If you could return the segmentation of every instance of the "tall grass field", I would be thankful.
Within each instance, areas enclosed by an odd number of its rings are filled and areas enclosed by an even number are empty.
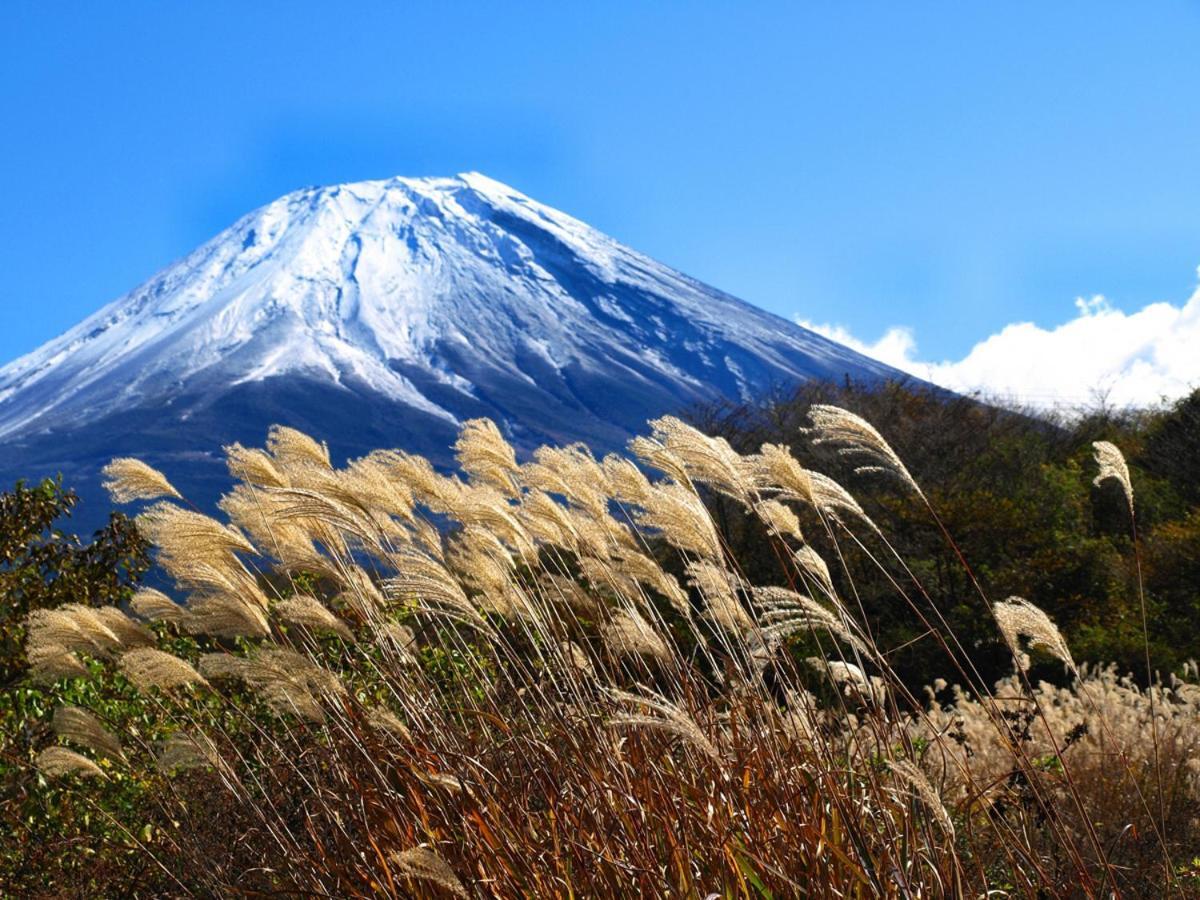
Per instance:
[[[1097,440],[1091,465],[1097,489],[1116,491],[1132,549],[1128,626],[1142,643],[1134,672],[1080,663],[1039,597],[990,596],[931,492],[868,421],[837,406],[814,404],[799,440],[837,463],[826,474],[802,463],[789,447],[767,442],[748,454],[673,417],[654,420],[623,456],[596,458],[583,446],[541,448],[524,464],[490,420],[466,422],[455,447],[461,474],[444,475],[419,456],[385,449],[337,468],[324,445],[290,428],[273,428],[264,449],[224,448],[234,485],[214,519],[191,506],[164,474],[134,459],[113,460],[105,475],[114,502],[138,505],[137,527],[154,546],[160,580],[118,606],[71,603],[31,611],[23,623],[28,674],[12,690],[11,710],[49,725],[23,758],[26,807],[100,828],[116,852],[103,855],[68,842],[55,845],[80,885],[126,884],[127,896],[456,897],[1153,897],[1200,896],[1200,672],[1160,676],[1151,657],[1138,549],[1139,488],[1117,446]],[[912,564],[843,484],[852,479],[923,520],[949,554],[985,638],[967,638],[951,625],[927,567]],[[859,591],[865,580],[886,585],[886,604],[920,624],[915,638],[938,662],[921,687],[895,669],[907,647],[887,643]],[[774,570],[752,576],[713,511],[738,517]],[[38,840],[27,838],[24,866],[8,867],[14,894],[73,890],[37,881]],[[982,653],[1003,654],[1003,678],[979,671]]]

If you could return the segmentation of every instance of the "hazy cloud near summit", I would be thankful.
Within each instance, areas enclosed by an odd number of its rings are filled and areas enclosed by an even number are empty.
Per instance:
[[[797,318],[799,324],[911,374],[961,392],[975,391],[1043,406],[1085,404],[1101,395],[1115,405],[1151,405],[1181,397],[1200,385],[1200,288],[1180,306],[1159,301],[1130,314],[1115,308],[1102,296],[1076,300],[1077,314],[1069,322],[1047,329],[1028,322],[1013,323],[976,344],[962,360],[935,362],[921,359],[913,329],[901,326],[891,327],[875,342],[861,341],[840,325],[816,324]]]

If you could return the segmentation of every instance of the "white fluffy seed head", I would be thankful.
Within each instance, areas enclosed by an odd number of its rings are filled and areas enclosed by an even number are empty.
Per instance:
[[[193,685],[207,687],[209,682],[187,662],[174,655],[152,648],[139,648],[123,654],[118,662],[122,674],[139,690],[145,692],[152,688],[170,692]]]
[[[71,775],[77,775],[83,777],[107,777],[97,764],[83,755],[62,746],[51,746],[40,752],[35,761],[36,767],[48,778],[59,778]]]
[[[53,732],[59,737],[100,755],[116,760],[125,758],[119,739],[104,727],[96,717],[88,711],[74,706],[61,706],[56,709],[52,721]]]
[[[994,615],[1002,635],[1012,651],[1019,669],[1028,669],[1028,657],[1021,651],[1019,638],[1023,636],[1030,640],[1030,646],[1047,652],[1075,671],[1076,667],[1064,638],[1057,627],[1044,611],[1021,597],[1011,597],[993,605]]]
[[[1125,458],[1119,448],[1107,441],[1098,441],[1093,443],[1094,455],[1099,471],[1093,483],[1098,486],[1108,479],[1114,479],[1120,486],[1132,511],[1134,499],[1133,489],[1129,471]]]
[[[116,458],[102,469],[104,479],[103,486],[109,493],[114,502],[122,504],[142,500],[150,500],[162,497],[180,498],[180,494],[170,483],[162,473],[139,460],[131,458]]]
[[[415,847],[404,851],[392,853],[389,859],[399,870],[404,875],[410,879],[427,881],[437,885],[455,896],[466,897],[468,893],[449,864],[431,849],[424,847]]]
[[[329,610],[317,599],[309,595],[298,594],[279,602],[275,606],[275,612],[281,620],[289,624],[306,628],[315,632],[329,632],[335,634],[351,644],[354,640],[354,636],[348,625]]]
[[[843,456],[864,458],[868,461],[868,465],[856,465],[855,473],[890,472],[919,496],[924,497],[920,488],[891,446],[871,424],[857,415],[838,407],[818,404],[811,407],[809,417],[812,424],[813,444],[832,444]]]

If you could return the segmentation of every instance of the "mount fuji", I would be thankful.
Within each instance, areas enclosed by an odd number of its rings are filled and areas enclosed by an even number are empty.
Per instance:
[[[478,173],[448,178],[398,178],[297,191],[261,208],[55,340],[0,369],[0,481],[61,473],[86,496],[95,496],[99,468],[115,455],[136,455],[161,468],[195,499],[206,504],[226,485],[220,447],[234,441],[260,445],[270,424],[288,424],[326,441],[344,459],[380,447],[403,447],[446,465],[459,421],[478,416],[493,417],[518,449],[581,440],[602,452],[619,447],[651,417],[722,397],[752,400],[770,388],[812,378],[875,381],[905,377],[893,369],[659,264],[583,223]]]

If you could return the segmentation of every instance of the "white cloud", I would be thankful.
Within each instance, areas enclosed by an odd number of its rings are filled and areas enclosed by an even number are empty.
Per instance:
[[[1162,301],[1128,314],[1112,307],[1102,296],[1076,300],[1077,316],[1064,324],[1047,329],[1028,322],[1014,323],[976,344],[962,360],[933,362],[919,359],[915,336],[909,327],[891,327],[875,342],[863,342],[841,326],[809,323],[799,320],[799,324],[909,373],[957,391],[973,392],[1040,405],[1078,405],[1103,397],[1114,405],[1150,405],[1185,395],[1200,385],[1200,289],[1179,307]]]

